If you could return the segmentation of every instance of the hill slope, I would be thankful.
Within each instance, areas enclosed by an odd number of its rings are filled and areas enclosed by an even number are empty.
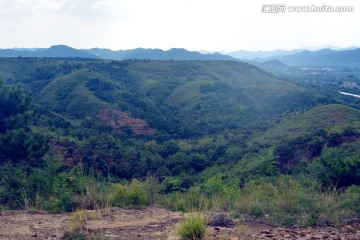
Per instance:
[[[246,63],[226,61],[124,61],[120,62],[99,60],[95,61],[76,61],[28,59],[2,59],[1,71],[5,78],[13,79],[28,86],[35,95],[35,99],[45,107],[54,112],[73,119],[83,119],[87,117],[95,117],[102,108],[111,108],[128,113],[133,117],[147,121],[150,125],[164,132],[185,137],[220,132],[226,129],[244,129],[258,126],[261,122],[265,122],[278,114],[308,107],[316,103],[318,96],[301,87],[280,80],[258,68]]]
[[[302,135],[311,133],[318,130],[323,129],[330,132],[337,131],[348,127],[352,127],[359,130],[360,128],[360,111],[353,108],[342,105],[336,104],[332,104],[328,105],[324,105],[313,108],[303,113],[294,116],[290,118],[285,120],[275,127],[270,129],[261,136],[265,142],[275,144],[281,141],[285,141],[288,139],[297,137]]]

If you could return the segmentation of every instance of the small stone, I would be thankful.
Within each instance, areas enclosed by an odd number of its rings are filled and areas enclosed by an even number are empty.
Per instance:
[[[291,238],[291,235],[290,234],[286,234],[285,236],[284,234],[284,238]]]
[[[309,234],[310,234],[311,231],[309,230],[304,230],[302,231],[298,234],[302,237],[307,236]]]
[[[346,225],[348,226],[343,227],[350,232],[355,233],[356,233],[356,229],[350,225]]]
[[[330,238],[330,234],[326,233],[323,234],[323,239],[327,239]]]
[[[214,227],[215,232],[216,231],[220,231],[220,228],[218,227]]]
[[[262,229],[261,234],[271,234],[271,229],[267,230],[263,230]]]
[[[321,239],[324,237],[320,234],[318,234],[312,237],[314,239]]]

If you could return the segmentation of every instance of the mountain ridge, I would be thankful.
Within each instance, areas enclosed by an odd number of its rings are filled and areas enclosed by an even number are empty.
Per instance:
[[[288,65],[307,66],[360,66],[360,48],[355,49],[351,50],[334,50],[327,48],[316,51],[310,51],[306,50],[301,52],[290,55],[282,56],[276,56],[265,59],[267,60],[276,59]]]
[[[108,49],[97,48],[87,49],[77,49],[64,45],[55,45],[48,48],[28,48],[0,49],[0,57],[27,57],[50,58],[76,58],[99,59],[121,60],[132,59],[137,59],[144,60],[142,59],[157,60],[223,60],[238,61],[238,60],[230,56],[219,54],[221,53],[204,54],[194,51],[189,51],[183,48],[173,48],[166,51],[159,49],[150,49],[138,48],[130,50],[121,50],[115,51]]]

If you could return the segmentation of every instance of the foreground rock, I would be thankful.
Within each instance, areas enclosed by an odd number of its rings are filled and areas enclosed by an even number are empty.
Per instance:
[[[140,210],[127,210],[115,208],[100,213],[97,211],[86,211],[86,215],[85,220],[81,221],[77,231],[93,237],[93,239],[121,239],[147,240],[152,239],[177,240],[174,230],[176,224],[186,216],[184,214],[173,212],[154,206],[150,206]],[[233,240],[242,239],[300,239],[305,240],[328,239],[360,239],[360,221],[354,220],[351,224],[338,228],[327,227],[305,228],[287,228],[277,227],[262,223],[257,222],[235,221],[235,225],[229,228],[216,226],[208,227],[207,234],[205,239]],[[74,228],[74,217],[71,213],[61,214],[51,214],[44,212],[33,213],[28,211],[0,211],[0,239],[61,239]]]

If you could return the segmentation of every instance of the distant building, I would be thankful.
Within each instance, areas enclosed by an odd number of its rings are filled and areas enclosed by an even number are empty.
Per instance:
[[[360,88],[356,82],[350,82],[352,83],[346,82],[344,83],[339,87],[349,88],[351,89],[354,88]]]

